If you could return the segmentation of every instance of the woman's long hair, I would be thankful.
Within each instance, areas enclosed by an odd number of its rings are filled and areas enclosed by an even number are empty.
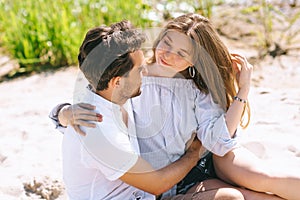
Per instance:
[[[223,108],[225,112],[229,107],[237,93],[238,87],[236,76],[233,70],[230,53],[224,44],[208,19],[198,14],[187,14],[176,18],[169,22],[154,43],[153,48],[153,56],[149,59],[149,63],[155,63],[155,51],[158,44],[168,31],[175,30],[190,37],[193,48],[192,52],[193,63],[196,71],[196,75],[193,78],[189,76],[188,68],[180,73],[187,79],[193,79],[198,88],[205,93],[210,93],[215,103],[219,104]],[[243,128],[247,127],[250,121],[250,109],[248,101],[243,110],[240,124]],[[248,118],[244,119],[246,112]]]

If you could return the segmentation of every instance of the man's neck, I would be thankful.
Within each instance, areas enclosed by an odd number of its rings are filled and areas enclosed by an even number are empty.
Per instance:
[[[124,108],[123,106],[120,106],[121,111],[122,115],[122,117],[123,121],[127,128],[128,126],[128,113]]]
[[[122,114],[122,118],[124,123],[126,126],[127,128],[128,124],[128,114],[126,110],[124,109],[123,104],[127,101],[119,103],[113,101],[112,98],[112,92],[111,92],[107,90],[103,90],[101,91],[96,91],[96,94],[107,100],[119,105],[120,106],[120,110]]]
[[[126,103],[127,99],[122,99],[121,101],[121,98],[119,98],[115,97],[120,95],[113,95],[115,96],[111,95],[114,93],[110,90],[106,89],[107,90],[96,91],[96,94],[109,101],[113,103],[117,104],[121,106],[125,103]],[[114,97],[116,98],[113,98]]]

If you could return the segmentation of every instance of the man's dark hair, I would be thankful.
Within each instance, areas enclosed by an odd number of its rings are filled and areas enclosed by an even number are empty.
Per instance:
[[[94,28],[88,31],[80,48],[80,51],[78,56],[79,66],[82,71],[89,82],[97,91],[103,90],[108,88],[108,84],[111,79],[118,76],[125,76],[133,67],[133,62],[130,56],[131,53],[141,48],[141,44],[145,41],[145,36],[141,33],[137,31],[129,21],[125,20],[108,26],[102,26]]]

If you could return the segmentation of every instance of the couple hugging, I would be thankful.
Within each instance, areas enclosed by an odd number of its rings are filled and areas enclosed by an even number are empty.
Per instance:
[[[145,61],[141,46],[145,39],[145,35],[139,32],[127,20],[107,26],[96,27],[88,31],[80,48],[78,57],[79,67],[88,83],[84,88],[77,88],[74,105],[60,104],[51,111],[50,116],[64,134],[63,143],[63,177],[69,199],[216,199],[257,199],[297,199],[300,195],[300,177],[284,174],[285,172],[272,173],[261,160],[239,145],[235,137],[239,125],[248,126],[249,120],[243,122],[244,115],[250,117],[250,113],[247,97],[249,93],[252,67],[243,56],[230,53],[222,42],[209,20],[199,14],[186,14],[172,20],[164,27],[153,45],[153,56]]]

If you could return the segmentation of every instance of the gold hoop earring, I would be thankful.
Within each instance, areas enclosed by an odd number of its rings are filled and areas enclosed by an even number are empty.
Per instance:
[[[195,70],[196,69],[192,66],[190,66],[188,72],[189,70],[189,74],[193,79],[196,73]]]

